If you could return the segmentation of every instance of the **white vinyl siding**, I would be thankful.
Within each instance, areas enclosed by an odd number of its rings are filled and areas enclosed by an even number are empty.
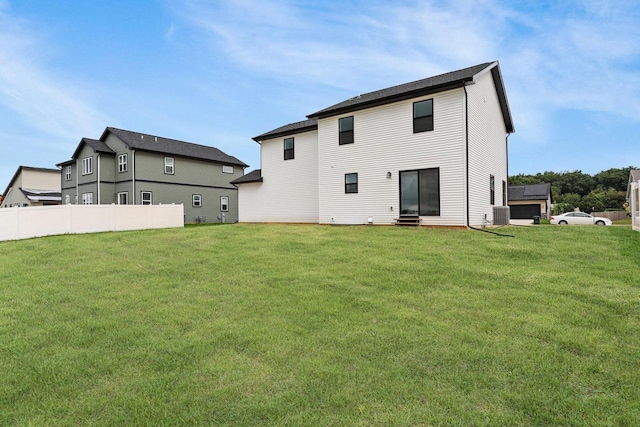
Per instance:
[[[325,224],[365,224],[371,216],[374,224],[391,224],[399,215],[399,171],[440,168],[440,216],[422,216],[422,225],[465,225],[465,150],[464,95],[462,88],[449,91],[354,112],[354,123],[358,123],[354,144],[338,145],[338,117],[319,119],[319,222]],[[433,98],[434,131],[413,133],[413,102]],[[344,175],[358,171],[358,194],[344,194]],[[389,171],[392,177],[387,178]]]
[[[467,87],[468,97],[469,123],[469,190],[470,212],[470,225],[475,226],[484,224],[485,214],[488,221],[493,221],[493,208],[490,202],[490,195],[489,176],[493,174],[496,182],[507,181],[507,164],[506,131],[498,99],[490,70],[475,77],[475,84]],[[496,192],[496,205],[502,205],[501,195]]]
[[[293,135],[295,139],[295,160],[284,160],[283,151],[283,137],[266,140],[261,142],[261,158],[263,182],[240,184],[238,193],[240,222],[273,222],[318,223],[318,172],[317,131],[312,131]],[[344,193],[344,173],[341,178],[341,188]],[[337,127],[334,135],[337,148]]]

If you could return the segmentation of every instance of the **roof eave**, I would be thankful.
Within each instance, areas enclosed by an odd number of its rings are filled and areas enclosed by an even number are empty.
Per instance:
[[[317,130],[318,128],[317,124],[310,126],[293,130],[286,131],[282,131],[274,133],[269,132],[252,138],[255,142],[260,143],[268,139],[272,139],[290,135],[293,135],[307,132]]]

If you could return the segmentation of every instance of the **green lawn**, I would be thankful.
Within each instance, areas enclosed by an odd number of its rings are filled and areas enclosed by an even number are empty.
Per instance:
[[[34,426],[127,425],[233,425],[350,426],[489,425],[640,426],[640,234],[625,227],[511,227],[498,230],[516,238],[499,237],[475,231],[388,227],[348,227],[277,225],[225,225],[179,229],[61,236],[0,243],[0,425]]]

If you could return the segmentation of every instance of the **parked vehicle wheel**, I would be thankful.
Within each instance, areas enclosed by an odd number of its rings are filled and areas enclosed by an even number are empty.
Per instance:
[[[564,221],[559,221],[559,223],[557,224],[562,225],[566,225],[568,224],[567,221],[562,220]]]
[[[605,225],[604,221],[599,220],[599,221],[596,222],[596,225],[600,226],[604,226]]]

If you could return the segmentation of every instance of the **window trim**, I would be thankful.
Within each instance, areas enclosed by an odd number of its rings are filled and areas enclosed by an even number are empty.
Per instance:
[[[200,194],[192,194],[192,207],[194,207],[198,208],[202,207],[202,195]]]
[[[93,192],[88,192],[86,193],[82,193],[82,204],[85,205],[92,205],[93,203]]]
[[[419,133],[426,132],[434,130],[434,101],[433,97],[428,99],[421,100],[413,103],[413,133]],[[416,105],[426,102],[430,102],[431,106],[431,114],[416,116]],[[426,119],[430,117],[430,123],[428,119],[427,121],[425,129],[421,129],[424,124],[421,124],[420,119]]]
[[[67,181],[71,181],[72,174],[71,167],[72,166],[69,165],[65,166],[65,180]]]
[[[90,156],[82,159],[82,175],[88,175],[92,174],[92,162],[93,158],[94,157]]]
[[[495,179],[494,175],[490,175],[490,203],[491,205],[495,205]]]
[[[354,115],[350,116],[344,117],[338,119],[339,142],[339,145],[344,145],[353,144],[355,140],[354,133]],[[349,119],[350,119],[351,128],[347,130],[342,130],[342,123]]]
[[[288,137],[290,138],[286,138],[283,140],[284,156],[284,160],[290,160],[295,159],[295,138],[293,137]],[[287,149],[287,142],[291,142],[291,147]]]
[[[346,173],[345,176],[344,180],[345,184],[345,194],[357,194],[358,192],[358,173]],[[355,176],[355,182],[349,183],[347,181],[348,177],[353,177],[351,176]]]
[[[401,209],[400,216],[413,216],[413,214],[402,214],[402,176],[404,173],[417,172],[417,182],[418,186],[417,190],[418,194],[418,216],[438,217],[441,216],[442,208],[441,176],[441,167],[432,167],[430,168],[414,169],[399,171],[399,175],[400,179],[398,180],[399,190],[399,205]],[[437,178],[436,183],[437,195],[432,200],[437,201],[437,210],[433,213],[424,212],[421,210],[422,206],[422,187],[420,177],[420,172],[429,173],[434,173]]]
[[[175,175],[175,158],[173,157],[164,157],[164,174]]]
[[[229,196],[221,196],[220,199],[220,211],[223,212],[228,212],[229,210]],[[222,200],[226,199],[226,203]]]
[[[507,206],[507,184],[505,180],[502,180],[502,195],[503,201],[502,205],[505,206]]]
[[[118,157],[118,173],[127,172],[128,164],[127,154],[125,152],[124,154],[120,154]]]
[[[141,205],[152,205],[153,203],[153,196],[151,191],[141,191]],[[148,194],[149,196],[149,203],[145,203],[145,194]]]
[[[117,195],[117,204],[120,205],[127,205],[128,203],[128,192],[118,192]],[[124,199],[125,203],[121,203],[121,196],[124,196]]]
[[[225,173],[232,174],[234,173],[234,169],[233,166],[227,165],[223,165],[222,168],[222,172]]]

